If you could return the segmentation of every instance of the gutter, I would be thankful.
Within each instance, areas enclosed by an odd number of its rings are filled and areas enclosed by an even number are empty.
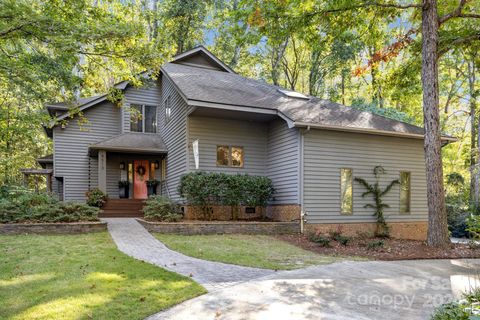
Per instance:
[[[307,214],[304,210],[304,154],[304,137],[310,130],[310,126],[307,126],[306,129],[300,129],[300,135],[299,158],[299,196],[301,213],[300,218],[300,226],[301,232],[303,235],[305,229],[306,219]]]
[[[294,127],[303,127],[308,129],[312,128],[336,131],[350,132],[354,132],[370,134],[389,136],[406,137],[404,138],[424,139],[424,134],[417,134],[401,132],[397,132],[382,130],[362,128],[347,127],[331,125],[321,124],[314,124],[306,122],[294,122]],[[456,137],[443,136],[441,138],[442,141],[446,141],[449,143],[458,141]]]

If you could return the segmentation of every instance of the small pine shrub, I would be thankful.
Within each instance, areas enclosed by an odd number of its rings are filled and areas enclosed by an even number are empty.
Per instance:
[[[351,240],[351,238],[346,236],[339,235],[335,237],[334,240],[341,244],[341,245],[346,246],[347,246],[347,245]]]
[[[385,242],[382,240],[375,240],[367,243],[367,249],[372,250],[382,248],[385,246]]]
[[[182,213],[180,205],[166,197],[154,195],[148,198],[143,208],[143,211],[145,218],[153,220],[169,222],[174,222],[180,220],[182,217]]]
[[[313,242],[318,244],[323,247],[329,247],[330,245],[331,240],[330,238],[325,236],[318,232],[313,232],[308,235],[308,239]]]
[[[87,202],[86,200],[87,205],[100,208],[103,206],[108,199],[108,196],[103,191],[98,188],[94,188],[86,192]]]

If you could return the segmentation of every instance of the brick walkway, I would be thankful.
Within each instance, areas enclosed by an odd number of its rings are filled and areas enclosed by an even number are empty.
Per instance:
[[[111,218],[102,220],[108,222],[108,229],[119,250],[137,259],[142,260],[183,275],[192,277],[196,281],[204,286],[208,291],[212,291],[268,275],[273,274],[275,271],[233,265],[202,260],[186,256],[173,250],[168,249],[165,245],[155,238],[142,226],[135,219],[129,218]]]

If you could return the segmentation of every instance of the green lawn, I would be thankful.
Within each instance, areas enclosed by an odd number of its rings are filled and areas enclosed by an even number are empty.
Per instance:
[[[212,261],[216,261],[239,265],[271,269],[286,270],[300,268],[317,264],[326,264],[342,260],[341,257],[319,255],[313,252],[305,250],[273,237],[260,235],[197,235],[191,236],[164,234],[155,234],[153,235],[174,251],[178,251],[186,255]]]
[[[205,292],[203,288],[189,279],[149,264],[133,259],[118,251],[108,233],[78,235],[34,235],[0,236],[0,319],[142,319],[147,316]]]

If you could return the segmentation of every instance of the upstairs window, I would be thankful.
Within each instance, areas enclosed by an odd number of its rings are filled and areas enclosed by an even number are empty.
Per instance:
[[[171,104],[171,97],[170,95],[165,99],[164,103],[165,113],[165,124],[167,124],[170,122],[171,118],[171,111],[172,113]]]
[[[352,169],[340,169],[341,197],[341,214],[349,215],[353,213],[353,184]]]
[[[224,146],[226,145],[220,146],[220,144],[217,148],[217,166],[223,166],[243,168],[244,164],[244,151],[243,147],[239,146]]]
[[[156,133],[156,106],[142,105],[132,105],[130,109],[131,111],[131,119],[130,132],[137,132]]]
[[[411,176],[410,172],[400,172],[400,213],[402,214],[406,214],[410,213],[411,191]]]

